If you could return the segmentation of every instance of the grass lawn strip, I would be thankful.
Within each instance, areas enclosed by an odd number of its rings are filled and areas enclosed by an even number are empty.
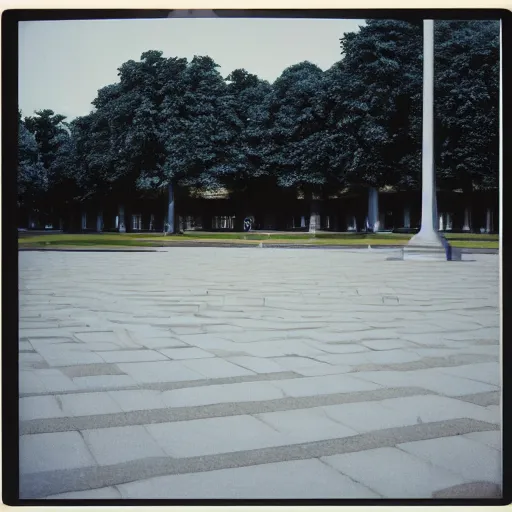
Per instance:
[[[385,245],[404,246],[409,240],[412,235],[396,234],[326,234],[320,233],[315,236],[305,233],[296,234],[226,233],[188,233],[184,235],[176,235],[164,236],[160,234],[121,234],[113,233],[95,234],[49,234],[21,237],[18,241],[20,247],[60,248],[69,247],[82,247],[86,248],[101,247],[153,247],[172,246],[174,242],[205,244],[209,242],[246,244],[251,245],[262,243],[281,244],[313,245],[317,246],[328,245],[351,246],[381,246]],[[450,234],[447,238],[454,247],[467,248],[497,249],[499,246],[498,235],[458,234]]]

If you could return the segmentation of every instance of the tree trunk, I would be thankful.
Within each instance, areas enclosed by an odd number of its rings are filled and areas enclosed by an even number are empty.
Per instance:
[[[473,187],[470,181],[463,190],[464,194],[464,221],[463,225],[462,230],[466,232],[472,232],[472,199]]]
[[[447,212],[446,215],[446,223],[445,230],[447,231],[451,231],[452,229],[452,214]]]
[[[310,216],[309,229],[309,233],[314,233],[320,228],[319,223],[319,213],[318,215],[319,205],[318,200],[313,198],[313,194],[312,191],[308,191],[305,196],[309,202],[310,206]]]
[[[85,231],[87,228],[87,213],[84,211],[82,211],[81,216],[81,231]]]
[[[171,181],[168,186],[168,206],[167,225],[165,231],[167,234],[171,234],[175,233],[175,212],[174,189],[174,185]]]
[[[125,210],[124,205],[119,205],[119,209],[118,212],[119,216],[119,220],[118,229],[119,233],[126,233],[125,214]]]
[[[97,222],[96,231],[98,232],[102,232],[103,230],[103,215],[102,211],[99,211],[97,215]]]
[[[369,231],[373,232],[377,232],[379,229],[379,212],[378,193],[378,189],[374,187],[370,187],[368,190],[368,227]]]
[[[245,206],[245,202],[241,196],[239,192],[235,192],[234,203],[235,201],[235,208],[234,231],[237,232],[244,232],[244,222],[246,215]]]
[[[357,231],[358,225],[357,221],[357,217],[353,215],[347,215],[346,218],[346,231],[353,232]]]
[[[402,227],[406,228],[410,228],[411,226],[410,208],[409,207],[405,207],[404,210],[404,222],[403,220],[404,226]]]
[[[486,213],[486,233],[492,233],[493,231],[493,213],[491,209],[492,208],[487,208]]]
[[[462,230],[466,232],[470,232],[471,230],[471,210],[469,206],[464,207],[464,221],[463,225]]]
[[[334,232],[338,232],[339,228],[339,225],[338,216],[336,213],[332,218],[332,229]]]
[[[67,219],[68,223],[66,231],[69,233],[71,233],[75,232],[75,224],[74,226],[75,220],[75,213],[76,215],[75,209],[75,205],[68,205],[68,215]]]

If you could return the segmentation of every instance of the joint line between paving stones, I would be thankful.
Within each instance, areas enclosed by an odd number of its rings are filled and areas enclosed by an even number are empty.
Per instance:
[[[19,398],[38,396],[76,394],[99,392],[145,390],[170,391],[170,390],[215,385],[278,380],[283,380],[299,378],[305,377],[292,371],[282,371],[284,372],[266,373],[234,377],[212,378],[205,378],[188,381],[145,383],[141,383],[129,386],[113,387],[105,387],[74,390],[55,391],[51,391],[28,393],[20,393]]]
[[[33,473],[20,476],[21,499],[40,498],[61,493],[107,487],[160,476],[194,473],[259,465],[295,460],[316,459],[333,455],[363,451],[385,447],[396,447],[398,444],[466,434],[473,432],[494,431],[500,428],[495,424],[471,419],[457,419],[379,430],[347,437],[234,452],[183,458],[161,457],[152,457],[111,465]]]
[[[314,408],[316,407],[368,401],[373,402],[385,399],[437,394],[423,388],[407,387],[399,388],[384,388],[368,391],[319,395],[304,397],[288,397],[262,401],[242,402],[233,402],[183,407],[173,407],[74,417],[64,417],[27,420],[21,421],[19,427],[20,435],[61,432],[76,430],[96,429],[125,426],[176,422],[241,415],[251,415],[272,412]]]

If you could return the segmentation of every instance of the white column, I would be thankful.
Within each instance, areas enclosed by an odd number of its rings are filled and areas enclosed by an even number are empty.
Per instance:
[[[347,216],[347,231],[357,231],[357,221],[355,216]]]
[[[410,209],[409,207],[405,207],[404,210],[404,228],[410,228],[411,221],[410,218]]]
[[[305,216],[301,216],[301,228],[302,228],[306,227],[305,220]]]
[[[385,213],[380,212],[378,216],[378,222],[376,231],[382,230],[386,229],[385,222]]]
[[[370,187],[368,190],[368,219],[369,227],[371,231],[378,231],[379,227],[379,216],[378,193],[378,189],[374,187]]]
[[[439,215],[439,230],[442,231],[445,229],[444,220],[444,214],[442,213],[440,214]]]
[[[317,215],[315,214],[311,214],[310,217],[309,232],[311,233],[315,233],[317,228]]]
[[[471,217],[469,208],[466,207],[464,210],[464,222],[462,230],[467,232],[471,231]]]
[[[420,246],[443,247],[443,242],[436,229],[437,221],[437,209],[434,160],[434,24],[433,20],[423,20],[423,39],[424,43],[423,54],[423,112],[422,135],[422,203],[420,231],[410,239],[409,246]]]
[[[83,211],[81,217],[81,229],[84,230],[87,228],[87,215],[85,211]]]
[[[96,230],[97,232],[101,232],[103,229],[103,216],[101,211],[97,213],[97,223]]]
[[[118,229],[120,233],[125,233],[126,231],[125,218],[125,210],[123,205],[119,205],[119,213],[118,217],[119,217],[118,225]]]
[[[453,223],[452,214],[450,213],[446,213],[446,225],[445,230],[447,231],[451,231],[453,228]]]
[[[491,233],[493,230],[493,223],[492,212],[491,208],[488,208],[486,211],[486,233]]]

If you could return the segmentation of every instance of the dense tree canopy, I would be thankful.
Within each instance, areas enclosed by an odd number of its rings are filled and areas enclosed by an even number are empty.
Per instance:
[[[421,24],[390,20],[369,20],[357,33],[347,34],[341,41],[343,60],[337,65],[332,93],[337,106],[334,118],[338,130],[343,133],[342,158],[345,164],[343,170],[349,182],[373,186],[393,185],[398,186],[417,186],[420,168],[421,133],[418,115],[421,111],[422,55],[422,39]]]
[[[422,23],[393,20],[370,20],[357,32],[345,34],[341,40],[341,60],[326,71],[307,61],[290,66],[271,84],[240,68],[223,77],[211,57],[198,55],[192,59],[164,57],[161,51],[145,51],[139,61],[129,60],[119,68],[119,82],[101,88],[92,103],[94,111],[67,124],[65,117],[45,109],[19,121],[19,193],[24,203],[61,203],[92,196],[122,197],[134,192],[162,191],[172,187],[226,188],[236,195],[262,183],[311,193],[349,186],[393,186],[399,188],[419,188],[421,159]],[[439,185],[450,190],[498,187],[498,158],[499,24],[491,21],[439,21],[435,23],[435,74],[436,160]]]
[[[461,188],[470,193],[472,186],[495,188],[498,184],[499,122],[499,22],[485,21],[458,22],[445,21],[437,23],[436,38],[436,97],[438,164],[438,174],[441,182],[452,188]]]
[[[37,143],[35,137],[26,127],[25,123],[21,118],[20,112],[18,124],[18,200],[20,204],[34,207],[36,203],[43,193],[47,190],[48,182],[46,173],[43,165],[41,161]]]
[[[320,186],[326,183],[326,178],[329,168],[328,153],[323,147],[327,142],[325,111],[323,107],[323,90],[326,83],[321,68],[309,62],[304,62],[287,68],[274,83],[268,99],[268,111],[265,131],[267,164],[274,170],[279,185],[287,187],[295,186],[306,187]]]

